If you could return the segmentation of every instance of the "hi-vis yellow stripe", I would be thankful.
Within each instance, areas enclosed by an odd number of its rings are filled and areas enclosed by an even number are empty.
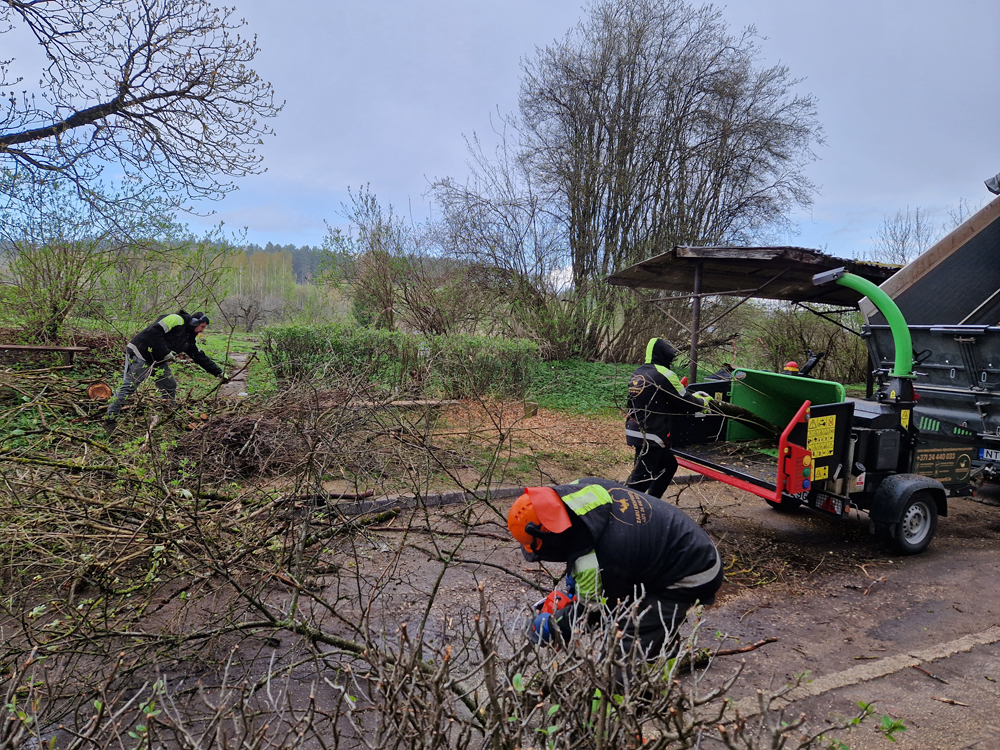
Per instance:
[[[160,324],[163,328],[165,332],[170,330],[175,327],[184,323],[184,319],[178,314],[174,313],[166,316],[160,321]]]
[[[654,365],[655,369],[667,378],[676,391],[683,397],[686,393],[686,389],[681,382],[681,381],[675,373],[669,369],[661,365]]]
[[[563,502],[578,515],[581,516],[601,505],[610,504],[612,500],[607,490],[598,485],[588,485],[582,489],[571,494],[562,497]]]
[[[602,591],[597,556],[593,551],[575,560],[573,568],[573,576],[575,581],[577,594],[583,598],[597,601]]]

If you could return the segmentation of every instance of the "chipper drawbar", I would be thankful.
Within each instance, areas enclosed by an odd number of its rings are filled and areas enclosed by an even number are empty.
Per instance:
[[[836,282],[866,296],[886,318],[896,356],[892,368],[877,371],[879,386],[873,397],[864,400],[846,399],[842,384],[788,374],[736,369],[731,378],[689,385],[689,390],[706,392],[718,399],[743,408],[780,429],[779,440],[767,439],[749,422],[715,413],[673,416],[671,440],[679,465],[760,496],[779,511],[805,506],[842,517],[852,508],[869,514],[872,530],[897,553],[910,554],[924,550],[933,538],[939,515],[947,515],[947,495],[970,493],[971,455],[960,455],[963,449],[946,444],[929,447],[922,442],[913,410],[918,399],[915,391],[911,337],[907,324],[893,300],[873,283],[839,269],[815,275],[813,284]]]

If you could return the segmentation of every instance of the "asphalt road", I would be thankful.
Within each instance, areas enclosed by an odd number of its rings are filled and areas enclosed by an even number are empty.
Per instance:
[[[756,713],[757,698],[751,688],[783,685],[808,672],[807,680],[781,703],[789,717],[805,711],[812,727],[856,713],[858,701],[874,702],[877,718],[884,714],[901,721],[907,728],[893,744],[869,725],[841,738],[854,750],[873,748],[986,750],[1000,748],[1000,508],[961,498],[951,499],[949,517],[940,519],[936,538],[923,554],[900,558],[882,550],[868,534],[865,516],[840,521],[803,510],[790,515],[777,513],[752,496],[740,497],[734,505],[734,490],[715,485],[726,509],[707,527],[715,536],[739,534],[767,536],[777,552],[809,550],[809,564],[776,584],[730,589],[717,605],[706,609],[706,624],[735,638],[740,646],[773,636],[780,640],[745,654],[745,676],[731,694],[744,716]],[[734,657],[725,657],[718,666],[721,675],[732,670]],[[823,566],[825,554],[832,562]]]

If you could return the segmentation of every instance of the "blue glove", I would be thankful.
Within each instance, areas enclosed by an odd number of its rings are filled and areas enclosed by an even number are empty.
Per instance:
[[[575,601],[560,592],[557,592],[563,601],[561,606],[554,610],[543,611],[536,615],[532,621],[530,630],[528,634],[532,643],[544,645],[550,643],[554,636],[554,632],[558,629],[561,642],[569,642],[572,636],[573,624],[576,618]]]
[[[533,619],[529,633],[529,638],[532,643],[544,645],[551,641],[554,624],[552,614],[546,612],[538,615]]]
[[[567,573],[565,579],[566,586],[566,590],[568,594],[571,598],[576,596],[576,586],[574,577],[571,573]]]

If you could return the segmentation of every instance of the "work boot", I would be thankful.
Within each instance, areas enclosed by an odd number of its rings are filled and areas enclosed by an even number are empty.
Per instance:
[[[116,429],[118,425],[117,419],[113,417],[105,417],[102,421],[103,426],[106,434],[109,438],[113,434]]]

